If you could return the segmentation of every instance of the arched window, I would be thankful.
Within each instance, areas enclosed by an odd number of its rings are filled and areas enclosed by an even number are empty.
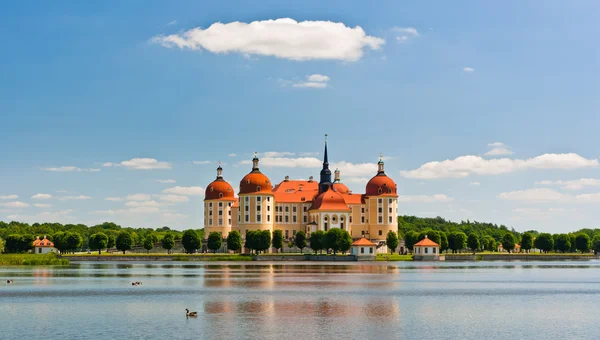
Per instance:
[[[337,216],[334,215],[332,218],[332,223],[335,224],[337,223]]]
[[[215,189],[211,186],[210,189],[211,192]]]
[[[256,190],[259,191],[261,190],[261,187],[259,186],[258,185]]]
[[[382,193],[382,189],[380,188],[378,188],[378,194],[381,194]]]
[[[328,216],[325,216],[324,219],[324,231],[328,231],[328,220],[329,222]]]
[[[223,197],[223,193],[219,193],[219,198],[222,198]]]

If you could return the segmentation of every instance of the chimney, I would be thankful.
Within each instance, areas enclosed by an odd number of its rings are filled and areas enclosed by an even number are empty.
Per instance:
[[[313,176],[310,176],[309,178],[309,182],[313,182]]]
[[[289,177],[287,174],[285,177],[285,181],[288,182],[289,181]]]

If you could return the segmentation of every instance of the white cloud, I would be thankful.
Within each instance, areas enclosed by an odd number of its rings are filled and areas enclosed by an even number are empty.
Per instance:
[[[50,204],[40,203],[36,203],[32,205],[36,206],[34,207],[41,208],[49,208],[53,206]]]
[[[200,165],[210,164],[213,162],[206,160],[204,161],[193,161],[193,164]]]
[[[499,194],[497,198],[504,200],[511,200],[516,201],[538,203],[545,202],[549,202],[564,201],[569,199],[568,196],[550,189],[546,188],[536,188],[530,189],[517,191],[507,192]]]
[[[148,200],[150,201],[130,201],[125,204],[126,206],[131,207],[157,207],[161,205],[157,202],[153,200]]]
[[[2,207],[9,208],[24,208],[29,207],[29,204],[24,202],[16,201],[12,201],[14,202],[10,202],[0,203],[1,208]]]
[[[270,152],[266,152],[261,155],[264,157],[270,158],[274,157],[278,157],[293,156],[296,154],[292,152],[276,152],[272,151]]]
[[[322,168],[322,161],[314,157],[262,157],[260,160],[259,166],[272,167],[297,168]],[[335,162],[335,166],[339,167],[342,177],[345,178],[346,176],[351,177],[372,176],[377,173],[377,164],[373,163],[354,163],[343,161]],[[242,164],[252,164],[251,160],[244,160],[239,163]]]
[[[582,194],[575,196],[576,201],[580,202],[589,203],[596,203],[600,202],[600,193],[591,193],[589,194]]]
[[[534,169],[575,169],[589,167],[597,167],[599,162],[595,159],[587,159],[574,153],[566,154],[546,154],[532,158],[526,159],[512,159],[506,158],[492,159],[488,160],[478,156],[469,155],[459,157],[453,160],[435,161],[429,162],[414,170],[406,171],[401,171],[402,176],[407,178],[426,179],[449,178],[459,178],[466,177],[473,174],[482,175],[495,175],[509,173],[521,170]]]
[[[76,196],[64,196],[57,198],[62,201],[71,200],[89,200],[93,197],[83,195],[80,195]]]
[[[132,158],[132,159],[118,163],[114,163],[108,162],[103,164],[104,167],[115,167],[122,166],[128,169],[133,170],[142,170],[165,169],[171,169],[172,167],[170,163],[166,162],[160,162],[153,158]]]
[[[307,76],[307,80],[311,82],[327,82],[331,79],[328,76],[319,74],[314,74]]]
[[[197,196],[204,195],[205,191],[205,189],[199,186],[193,186],[187,187],[178,186],[174,187],[163,190],[164,193],[169,194],[179,195],[192,196]]]
[[[315,156],[319,155],[319,152],[302,152],[301,151],[300,156],[305,156],[303,157],[310,156]]]
[[[145,207],[134,207],[126,209],[118,209],[112,210],[114,209],[96,211],[90,212],[90,214],[107,215],[116,215],[139,214],[148,214],[157,213],[161,210],[157,207]]]
[[[105,200],[110,201],[121,201],[124,199],[120,197],[106,197]]]
[[[230,157],[235,157],[238,155],[235,153],[231,153],[227,155]]]
[[[167,26],[171,26],[177,24],[177,20],[174,20],[168,23],[167,22]]]
[[[53,196],[50,194],[45,194],[39,193],[32,196],[31,199],[36,200],[42,200],[51,199]]]
[[[189,201],[189,197],[185,196],[175,195],[171,194],[168,194],[164,195],[158,195],[159,199],[162,201],[173,203],[182,203],[187,202]]]
[[[329,85],[328,84],[327,82],[331,79],[327,76],[318,74],[313,74],[306,77],[306,81],[304,82],[295,83],[291,86],[301,88],[325,88]]]
[[[471,73],[475,71],[476,70],[470,67],[466,67],[462,69],[464,70],[463,71],[467,73]]]
[[[9,200],[18,199],[19,196],[17,195],[3,195],[5,196],[0,196],[0,200]]]
[[[357,61],[362,57],[364,49],[369,48],[373,50],[379,49],[386,43],[383,39],[366,35],[363,29],[359,26],[352,28],[346,26],[342,23],[336,23],[328,21],[308,21],[298,22],[289,18],[282,18],[273,20],[255,21],[250,23],[234,22],[224,24],[219,22],[213,24],[204,30],[200,26],[178,34],[152,37],[151,41],[169,48],[176,47],[181,49],[206,50],[217,54],[230,52],[251,55],[273,56],[293,60],[328,59],[351,61]]]
[[[398,197],[398,201],[403,202],[416,202],[422,203],[445,202],[449,202],[454,200],[454,198],[446,196],[447,195],[441,194],[436,194],[434,195],[412,195],[414,196],[406,195],[401,195]]]
[[[575,209],[555,208],[540,209],[538,208],[516,208],[512,210],[513,214],[512,219],[515,220],[521,220],[525,219],[534,220],[546,220],[557,217],[569,215],[577,211]]]
[[[401,35],[396,36],[396,40],[401,43],[407,42],[409,39],[414,38],[420,36],[416,28],[412,27],[394,27],[391,31],[397,32]]]
[[[59,167],[55,167],[43,168],[41,170],[45,171],[58,172],[99,172],[100,170],[101,169],[93,168],[80,168],[73,166],[63,166]]]
[[[131,194],[126,197],[126,200],[131,201],[146,201],[151,200],[151,196],[147,194]]]
[[[600,179],[585,178],[581,178],[583,179],[574,180],[562,181],[564,180],[551,181],[549,180],[539,181],[534,184],[539,185],[543,185],[547,186],[554,185],[559,186],[563,189],[572,191],[584,189],[586,187],[593,187],[600,186]]]
[[[346,176],[372,176],[376,175],[377,171],[377,164],[373,163],[352,163],[344,161],[336,162],[336,166],[340,168],[340,176],[344,178]]]
[[[343,177],[342,180],[343,183],[350,183],[365,184],[371,179],[368,177]]]
[[[167,212],[168,213],[165,213],[161,214],[162,217],[170,219],[180,219],[187,218],[188,216],[183,214]]]
[[[508,146],[503,143],[499,142],[494,142],[487,145],[492,149],[483,155],[490,156],[510,155],[513,154],[513,153]]]
[[[70,210],[65,210],[53,212],[41,212],[35,215],[25,215],[15,214],[7,216],[9,219],[16,220],[34,222],[58,222],[68,220],[74,217],[69,215],[74,211],[69,209]]]
[[[155,181],[162,184],[169,184],[176,183],[176,181],[172,179],[156,179]]]
[[[470,185],[473,186],[480,186],[480,182],[470,182]]]

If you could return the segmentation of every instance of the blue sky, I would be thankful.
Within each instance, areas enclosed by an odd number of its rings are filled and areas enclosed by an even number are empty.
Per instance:
[[[49,221],[92,224],[108,220],[128,226],[189,228],[202,226],[202,189],[214,178],[217,161],[224,161],[224,176],[236,189],[255,150],[261,158],[261,169],[276,183],[286,175],[295,178],[317,177],[325,132],[329,134],[330,162],[340,167],[343,181],[355,192],[364,192],[365,181],[373,175],[380,151],[386,158],[386,172],[399,184],[401,214],[496,222],[522,230],[535,229],[553,232],[599,227],[600,169],[598,165],[600,69],[598,54],[600,6],[596,1],[508,1],[495,3],[476,1],[381,1],[374,4],[343,1],[265,1],[245,2],[192,1],[12,2],[0,10],[0,127],[0,220]]]

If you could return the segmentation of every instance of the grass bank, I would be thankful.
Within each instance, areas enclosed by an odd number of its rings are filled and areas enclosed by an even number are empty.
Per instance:
[[[36,266],[59,265],[67,265],[70,263],[68,259],[60,258],[55,255],[56,254],[51,253],[42,255],[38,254],[0,254],[0,266],[17,266],[26,265]]]
[[[376,261],[412,261],[413,259],[413,255],[408,254],[410,255],[389,254],[377,254],[376,259]]]
[[[120,253],[104,253],[100,254],[94,253],[91,254],[84,253],[70,254],[64,256],[74,261],[95,261],[104,260],[109,261],[113,260],[128,261],[143,261],[147,260],[154,261],[231,261],[252,261],[253,257],[249,255],[243,254],[178,254],[151,253],[147,254],[141,253],[128,253],[124,254]]]

